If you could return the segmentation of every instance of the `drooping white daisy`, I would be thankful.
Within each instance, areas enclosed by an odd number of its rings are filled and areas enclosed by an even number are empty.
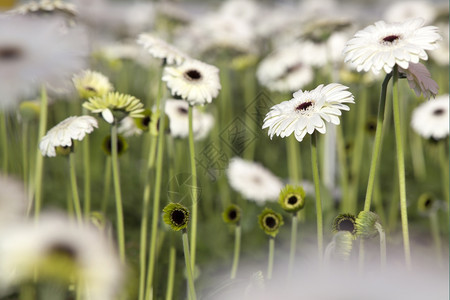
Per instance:
[[[175,64],[179,65],[184,61],[190,57],[173,46],[167,43],[163,40],[151,34],[147,33],[144,33],[139,35],[137,43],[143,46],[153,57],[164,60],[166,64],[170,65]]]
[[[255,162],[247,161],[237,157],[233,157],[230,161],[228,168],[226,172],[231,187],[243,195],[248,200],[255,201],[257,204],[262,205],[267,201],[277,201],[280,191],[284,186],[281,180],[260,164]]]
[[[82,141],[86,134],[91,133],[94,129],[98,127],[98,123],[96,119],[90,116],[71,116],[58,124],[48,131],[46,135],[41,139],[39,146],[41,152],[43,156],[53,157],[56,156],[56,147],[62,147],[64,148],[72,146],[73,140],[77,140]]]
[[[386,23],[383,21],[379,21],[357,32],[353,38],[348,42],[344,50],[345,62],[349,62],[355,65],[358,72],[363,70],[366,72],[370,70],[377,73],[383,70],[387,73],[390,73],[396,64],[404,69],[408,69],[409,63],[418,63],[420,59],[427,60],[428,56],[426,50],[433,50],[437,48],[437,43],[441,38],[438,32],[438,28],[434,26],[428,26],[422,27],[424,22],[422,19],[413,19],[400,23]]]
[[[269,128],[268,134],[272,140],[273,134],[283,138],[289,136],[294,133],[297,140],[301,142],[306,134],[311,134],[316,130],[324,135],[326,128],[325,122],[329,122],[337,125],[340,123],[339,117],[341,114],[341,110],[350,110],[346,103],[354,103],[354,98],[352,94],[347,91],[348,87],[337,83],[325,85],[320,85],[312,91],[298,91],[294,93],[292,99],[273,106],[264,119],[263,129]]]
[[[0,92],[1,96],[0,103],[0,108],[13,108],[15,102],[24,97],[31,97],[34,92],[44,84],[54,87],[69,86],[72,75],[80,70],[84,65],[87,52],[85,34],[74,28],[63,34],[59,21],[49,18],[44,20],[35,18],[28,18],[21,16],[8,16],[0,15]]]
[[[422,93],[425,98],[429,99],[431,96],[435,96],[438,92],[439,88],[438,84],[431,78],[431,75],[427,68],[421,63],[413,64],[415,63],[410,63],[409,68],[405,70],[399,67],[399,71],[405,74],[407,78],[410,88],[414,90],[418,98]]]
[[[277,50],[264,59],[262,61],[258,67],[256,75],[261,85],[265,86],[272,91],[289,92],[295,91],[303,87],[311,82],[314,74],[312,68],[309,64],[309,61],[304,59],[302,53],[302,44],[296,43],[287,47],[283,47]]]
[[[165,114],[169,117],[170,123],[170,134],[174,137],[180,138],[184,138],[188,137],[189,133],[188,110],[188,103],[182,100],[168,99],[165,103]],[[211,130],[214,124],[214,118],[211,114],[207,113],[200,112],[197,108],[194,107],[193,112],[193,132],[195,140],[200,140],[206,137]]]
[[[433,100],[426,101],[415,109],[412,114],[411,125],[414,130],[424,138],[431,138],[437,140],[445,138],[449,135],[449,94],[437,97]]]
[[[94,228],[87,225],[77,226],[66,217],[61,214],[44,214],[40,216],[38,225],[34,222],[25,222],[11,226],[6,230],[0,232],[0,290],[3,291],[16,285],[33,279],[38,270],[40,280],[64,282],[68,284],[81,283],[81,291],[83,299],[115,299],[120,288],[123,276],[123,271],[117,255],[111,244],[101,232]]]
[[[433,4],[431,2],[421,1],[406,1],[394,2],[386,8],[382,18],[388,22],[401,22],[405,21],[409,19],[418,18],[423,18],[426,24],[430,24],[434,19],[436,15],[436,11]]]
[[[219,69],[214,66],[195,60],[186,60],[181,66],[171,66],[165,67],[162,79],[167,84],[173,95],[179,95],[191,105],[203,105],[207,103],[211,103],[213,98],[217,97],[221,86],[219,78]]]
[[[2,191],[0,194],[0,231],[6,228],[15,222],[20,222],[24,220],[26,216],[27,202],[27,196],[24,187],[23,183],[16,179],[8,176],[0,175],[0,190]]]

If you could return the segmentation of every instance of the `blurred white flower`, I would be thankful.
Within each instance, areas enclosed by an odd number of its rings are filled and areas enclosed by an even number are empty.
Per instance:
[[[180,66],[165,67],[162,79],[167,84],[173,95],[179,95],[191,105],[203,105],[207,103],[211,103],[213,98],[217,97],[218,93],[221,88],[219,77],[219,69],[214,66],[195,60],[187,60]]]
[[[87,225],[77,226],[63,215],[46,213],[40,216],[38,223],[31,221],[13,225],[0,233],[0,290],[4,291],[9,288],[26,281],[34,279],[37,270],[41,280],[54,280],[70,283],[76,282],[82,284],[82,295],[84,299],[101,300],[114,300],[120,288],[123,275],[123,270],[116,253],[107,239],[97,229]]]
[[[424,23],[422,19],[414,19],[399,23],[386,23],[383,21],[379,21],[357,32],[353,38],[348,42],[344,50],[345,62],[349,62],[355,64],[358,72],[363,70],[366,72],[372,70],[375,74],[383,70],[389,74],[396,64],[404,69],[408,69],[409,63],[418,63],[420,59],[427,60],[428,56],[425,50],[433,50],[437,48],[437,42],[442,39],[438,32],[438,28],[434,26],[428,26],[422,27]]]
[[[189,133],[188,110],[189,105],[186,101],[171,99],[167,99],[165,105],[165,113],[168,117],[170,121],[170,133],[173,137],[184,138],[188,137]],[[199,140],[203,139],[208,135],[212,128],[214,124],[214,118],[211,114],[200,112],[195,106],[193,109],[193,132],[195,140]]]
[[[120,121],[118,129],[118,133],[125,137],[136,136],[138,136],[142,134],[143,130],[136,126],[136,124],[133,118],[128,116],[126,117]]]
[[[139,35],[137,43],[143,46],[148,52],[148,53],[154,57],[166,61],[164,62],[169,65],[176,64],[178,65],[190,57],[173,46],[168,44],[163,40],[151,34],[147,33],[144,33]]]
[[[112,62],[119,60],[128,60],[133,61],[138,64],[145,68],[155,65],[153,60],[149,57],[147,51],[145,50],[134,42],[125,41],[118,43],[109,43],[98,45],[94,51],[94,55]]]
[[[437,140],[445,138],[449,135],[449,95],[447,94],[436,97],[436,99],[427,101],[414,109],[411,119],[411,126],[418,134],[425,138],[431,138]]]
[[[28,18],[20,16],[0,16],[0,93],[2,97],[0,108],[12,108],[17,101],[24,97],[30,97],[43,83],[56,88],[69,86],[72,75],[80,70],[84,65],[87,52],[86,42],[84,34],[76,28],[72,28],[63,34],[58,19],[46,19]]]
[[[392,2],[386,9],[383,15],[383,19],[389,22],[402,22],[415,18],[421,18],[425,20],[425,24],[429,24],[433,21],[436,16],[436,10],[433,3],[424,1],[400,1],[398,2]]]
[[[284,186],[281,180],[260,164],[255,162],[247,161],[237,157],[233,157],[230,161],[228,168],[226,172],[231,187],[238,192],[242,194],[245,199],[255,201],[258,205],[262,205],[267,201],[276,201],[281,190]]]
[[[260,4],[252,0],[226,0],[219,9],[219,13],[223,15],[232,17],[246,22],[251,24],[257,21],[260,16]]]
[[[439,42],[439,47],[435,50],[431,52],[430,53],[430,57],[439,64],[444,66],[448,66],[449,64],[449,45],[450,47],[449,40],[449,24],[448,22],[446,23],[441,23],[437,24],[438,27],[443,37],[443,40]]]
[[[296,42],[295,44],[285,47],[280,48],[263,59],[258,67],[256,75],[261,85],[265,86],[272,91],[289,92],[295,91],[303,87],[312,81],[314,74],[308,60],[304,59],[302,52],[302,45]]]
[[[26,216],[27,202],[27,196],[24,188],[24,184],[15,178],[2,175],[0,175],[0,191],[1,189],[0,198],[0,231],[11,226],[15,222],[24,220]]]
[[[58,124],[48,131],[46,135],[41,139],[39,146],[41,152],[43,156],[53,157],[56,156],[56,147],[71,147],[73,140],[77,140],[82,141],[86,134],[91,133],[94,129],[98,127],[98,123],[96,119],[90,116],[73,116],[64,120]]]
[[[293,98],[289,101],[285,101],[272,107],[269,113],[266,115],[262,129],[269,128],[268,134],[272,140],[273,134],[283,138],[289,136],[294,133],[297,140],[301,142],[306,134],[311,134],[316,130],[322,134],[326,133],[326,127],[325,122],[329,122],[336,125],[340,124],[339,116],[341,115],[341,110],[350,110],[346,103],[354,103],[353,95],[347,91],[348,87],[335,83],[325,85],[320,85],[312,91],[298,91],[293,94]]]
[[[413,64],[415,63],[410,63],[408,69],[404,70],[403,68],[399,68],[399,71],[405,74],[407,78],[410,88],[413,89],[418,97],[422,94],[425,98],[429,99],[432,95],[434,97],[438,92],[439,88],[438,84],[431,78],[431,75],[427,68],[421,63]]]

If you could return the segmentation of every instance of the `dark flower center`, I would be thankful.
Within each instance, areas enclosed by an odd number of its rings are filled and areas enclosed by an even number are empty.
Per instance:
[[[146,116],[142,119],[141,123],[142,121],[142,125],[145,125],[143,126],[148,127],[151,120],[150,116]]]
[[[307,101],[309,102],[305,102],[300,104],[296,107],[296,111],[302,111],[306,110],[311,106],[313,105],[312,101]]]
[[[272,229],[276,226],[277,222],[275,218],[271,216],[267,216],[265,219],[265,223],[268,228]]]
[[[188,109],[187,109],[183,107],[179,107],[178,110],[179,113],[183,114],[187,114],[188,113]]]
[[[12,61],[20,59],[23,55],[22,51],[18,48],[13,46],[6,46],[4,47],[0,47],[0,61]]]
[[[192,69],[193,70],[188,70],[188,71],[184,73],[186,78],[189,80],[194,81],[201,79],[202,77],[201,73],[199,71]]]
[[[85,89],[89,91],[96,92],[96,89],[90,86],[85,86]]]
[[[443,113],[444,115],[445,110],[441,108],[437,109],[433,111],[433,115],[438,116],[442,115]]]
[[[297,64],[291,66],[286,69],[286,73],[288,74],[298,70],[302,68],[303,65],[301,63],[297,63]]]
[[[236,219],[237,215],[237,211],[235,210],[231,210],[230,212],[229,210],[228,216],[230,220],[232,220]]]
[[[396,40],[400,39],[400,36],[398,35],[390,35],[388,36],[387,36],[382,39],[383,43],[387,44],[391,44],[395,42]]]
[[[353,220],[345,219],[341,221],[338,226],[340,232],[341,231],[346,231],[353,232],[354,230],[354,223],[351,221]]]
[[[298,201],[297,197],[293,195],[294,196],[291,196],[289,197],[287,202],[289,203],[287,204],[294,205],[298,202]]]
[[[63,256],[73,260],[76,259],[77,253],[76,248],[75,250],[72,246],[62,242],[57,242],[48,249],[48,254],[51,255]]]
[[[431,206],[432,202],[433,201],[429,198],[425,201],[424,206],[428,208]]]
[[[171,215],[172,222],[177,225],[179,226],[184,224],[186,220],[185,213],[183,211],[179,210],[174,210]]]

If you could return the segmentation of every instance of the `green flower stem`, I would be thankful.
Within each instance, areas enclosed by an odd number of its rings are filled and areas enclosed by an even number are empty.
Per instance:
[[[313,176],[314,180],[316,201],[317,230],[318,248],[319,264],[322,265],[323,259],[323,225],[322,206],[320,194],[320,182],[319,173],[317,144],[317,134],[315,131],[311,136],[311,159]]]
[[[356,202],[349,203],[350,198],[349,195],[348,168],[347,170],[347,157],[345,151],[345,144],[343,130],[342,125],[336,126],[337,142],[338,161],[339,161],[340,183],[342,191],[342,200],[343,198],[341,209],[342,212],[351,213],[355,213],[356,209]]]
[[[6,175],[8,172],[8,156],[9,158],[8,151],[8,144],[7,121],[7,114],[5,110],[3,110],[0,114],[0,127],[1,145],[3,146],[2,151],[3,149],[2,158],[2,165],[3,171]]]
[[[343,198],[341,209],[341,212],[347,212],[347,208],[349,208],[348,212],[349,211],[355,212],[357,208],[357,201],[359,182],[359,173],[361,169],[362,158],[364,147],[364,139],[365,127],[367,112],[367,104],[368,100],[367,93],[367,89],[362,89],[361,99],[358,103],[358,109],[357,113],[358,117],[356,127],[356,132],[355,137],[354,148],[350,169],[350,180],[349,187],[348,198]]]
[[[192,178],[192,188],[193,186],[192,195],[192,210],[191,233],[191,265],[195,268],[196,245],[197,225],[198,204],[197,185],[197,176],[195,160],[195,153],[193,131],[193,107],[189,105],[188,111],[189,125],[189,141],[190,159]]]
[[[362,274],[364,270],[365,258],[365,249],[364,251],[365,245],[365,239],[361,238],[360,241],[359,248],[358,265],[358,270],[360,274]]]
[[[381,224],[387,224],[386,219],[386,215],[384,207],[382,201],[382,193],[380,189],[380,182],[379,178],[375,178],[374,188],[373,201],[375,210],[380,218]]]
[[[111,168],[112,164],[111,162],[111,158],[108,154],[106,157],[105,167],[104,180],[103,196],[101,208],[103,215],[106,215],[107,213],[108,204],[110,196],[111,175]]]
[[[72,193],[72,197],[74,205],[75,213],[77,220],[81,225],[82,221],[82,214],[81,207],[78,190],[75,167],[75,153],[71,152],[69,155],[69,162],[70,178]]]
[[[364,211],[370,211],[371,201],[373,190],[379,154],[380,154],[383,128],[384,117],[386,98],[386,94],[387,88],[389,81],[392,76],[392,72],[386,75],[384,80],[382,84],[382,88],[379,102],[377,118],[377,123],[371,161],[368,181],[366,194],[365,199],[364,207]]]
[[[39,147],[37,147],[36,154],[36,164],[34,178],[34,184],[35,188],[34,193],[34,209],[35,219],[38,220],[40,212],[41,207],[42,191],[42,185],[43,167],[44,163],[43,160],[43,156],[40,151]],[[40,117],[39,121],[38,138],[38,143],[45,134],[46,130],[47,121],[48,105],[48,101],[46,87],[43,85],[41,89]]]
[[[176,262],[176,249],[173,243],[170,247],[169,254],[169,264],[168,268],[167,285],[166,295],[165,299],[168,300],[172,300],[173,296],[174,279]]]
[[[440,168],[442,172],[442,181],[443,193],[446,201],[447,209],[448,211],[449,205],[449,167],[448,169],[449,164],[449,160],[447,155],[448,151],[446,147],[448,144],[448,139],[447,142],[441,141],[439,144],[439,152]]]
[[[146,269],[147,239],[148,217],[148,213],[150,204],[151,184],[149,176],[154,167],[155,163],[157,141],[158,141],[157,137],[152,136],[150,142],[150,149],[147,161],[147,168],[145,176],[145,186],[143,196],[143,207],[141,224],[140,247],[140,266],[139,289],[139,298],[140,300],[144,299],[145,291],[145,279]],[[153,265],[154,267],[154,260]]]
[[[274,237],[270,237],[269,240],[269,252],[268,261],[267,274],[267,278],[269,281],[272,277],[273,270],[274,256],[274,249],[275,241]]]
[[[125,263],[125,256],[126,258],[125,249],[125,238],[124,225],[123,214],[122,199],[120,181],[119,169],[118,156],[117,143],[118,139],[117,134],[117,120],[113,120],[115,121],[111,127],[111,150],[112,168],[115,196],[116,204],[117,222],[117,226],[118,242],[120,259],[122,263]]]
[[[439,230],[438,216],[436,212],[434,212],[429,216],[430,222],[431,233],[432,235],[435,248],[436,252],[437,259],[439,266],[441,266],[443,261],[442,256],[442,245],[441,238]]]
[[[253,113],[255,118],[261,117],[258,114],[259,112],[257,108],[259,104],[259,98],[255,98],[256,93],[255,92],[256,87],[255,76],[255,68],[247,68],[244,72],[244,79],[243,81],[244,85],[243,89],[245,104],[248,108],[252,103],[253,100],[253,107],[249,108],[252,110],[245,114],[245,123],[250,129],[245,131],[248,135],[247,139],[250,140],[253,138],[253,132],[257,132],[258,129],[256,127],[258,124],[251,118]],[[257,140],[256,140],[244,146],[243,158],[252,161],[254,157]]]
[[[154,195],[152,211],[152,216],[151,233],[149,255],[149,260],[147,274],[147,282],[146,299],[149,299],[150,293],[153,289],[153,281],[155,264],[157,256],[157,250],[156,246],[158,239],[158,227],[160,212],[161,189],[162,175],[163,162],[164,152],[164,142],[165,138],[164,133],[165,129],[164,114],[164,109],[161,109],[164,105],[164,101],[160,100],[161,105],[160,110],[160,117],[158,139],[157,147],[156,162],[156,177],[154,187]],[[149,161],[149,165],[153,162]]]
[[[90,167],[91,163],[90,158],[90,148],[89,135],[86,135],[83,142],[83,156],[84,178],[84,215],[85,219],[89,218],[91,203],[91,174]]]
[[[408,218],[407,214],[406,193],[405,166],[404,162],[403,141],[403,137],[401,125],[399,100],[398,93],[398,67],[396,66],[394,67],[393,84],[393,112],[394,120],[395,136],[397,148],[398,175],[399,179],[400,195],[400,208],[402,228],[405,262],[408,269],[412,268],[411,267],[410,243],[409,241]]]
[[[298,224],[298,218],[297,213],[294,212],[292,215],[291,234],[290,254],[289,257],[288,274],[289,278],[292,274],[293,268],[295,263],[296,245],[297,230]]]
[[[196,295],[195,288],[194,284],[193,271],[191,263],[191,257],[189,251],[189,246],[188,235],[186,229],[183,229],[182,238],[183,242],[183,246],[185,259],[186,267],[188,282],[188,289],[189,299],[192,300],[196,300]]]
[[[23,168],[23,174],[24,186],[28,189],[29,172],[28,163],[29,165],[28,157],[29,151],[28,147],[28,143],[29,133],[28,135],[29,129],[29,125],[28,121],[24,121],[22,125],[22,158],[23,164],[22,162]]]
[[[294,184],[298,184],[301,178],[301,171],[299,161],[299,149],[298,145],[299,145],[298,141],[296,140],[294,136],[291,136],[287,138],[287,155],[289,163],[288,164],[288,169],[290,180],[290,182]]]
[[[379,234],[380,242],[380,256],[381,270],[384,271],[386,267],[386,243],[385,232],[383,228],[379,222],[375,223],[375,226]]]
[[[235,227],[235,242],[233,262],[232,267],[231,274],[230,278],[235,280],[239,262],[240,251],[241,239],[241,228],[240,224],[237,224]]]
[[[19,300],[32,300],[36,299],[36,293],[35,286],[31,283],[25,283],[21,285],[19,293]]]
[[[423,149],[422,138],[417,134],[415,132],[409,131],[410,133],[410,151],[412,158],[412,160],[411,158],[414,174],[415,176],[418,180],[423,182],[426,178],[426,166]]]

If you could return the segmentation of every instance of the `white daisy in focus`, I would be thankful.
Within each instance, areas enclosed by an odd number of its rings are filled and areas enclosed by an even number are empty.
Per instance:
[[[387,73],[390,73],[396,64],[402,68],[407,69],[410,63],[417,63],[421,60],[427,60],[428,56],[425,50],[433,50],[437,48],[437,42],[442,39],[438,32],[438,28],[434,26],[428,26],[422,27],[425,22],[421,19],[414,19],[399,23],[386,23],[383,21],[379,21],[357,32],[353,38],[348,42],[343,52],[345,56],[345,61],[355,65],[358,72],[372,70],[375,74],[383,70]]]
[[[424,19],[425,23],[429,24],[433,21],[436,16],[436,11],[433,4],[429,2],[423,1],[401,1],[399,2],[394,2],[389,6],[388,6],[383,15],[383,19],[389,22],[403,22],[409,19],[418,18]]]
[[[189,133],[188,110],[189,103],[181,100],[170,99],[166,100],[165,107],[165,113],[168,117],[170,121],[170,133],[172,137],[179,138],[184,138],[188,137]],[[193,132],[195,140],[202,140],[208,135],[212,128],[214,124],[214,118],[211,114],[200,112],[197,108],[193,107]]]
[[[433,100],[426,101],[415,109],[412,114],[411,121],[411,126],[418,134],[427,139],[433,139],[437,140],[445,138],[449,135],[449,94],[440,96]]]
[[[203,105],[207,103],[211,103],[213,98],[217,97],[221,86],[219,78],[219,69],[214,66],[195,60],[188,60],[179,66],[165,67],[162,79],[167,84],[173,95],[179,95],[191,105]]]
[[[93,128],[98,128],[98,124],[97,120],[93,117],[89,116],[71,116],[58,124],[48,131],[46,135],[41,139],[39,146],[41,152],[43,156],[53,157],[56,156],[56,148],[59,147],[66,148],[72,146],[73,140],[77,140],[82,141],[86,134],[90,133],[95,129]]]
[[[400,72],[405,74],[409,84],[410,88],[414,90],[414,91],[418,97],[422,94],[426,98],[428,99],[433,96],[433,97],[438,93],[439,87],[437,83],[431,78],[431,75],[427,68],[421,63],[413,64],[415,63],[410,63],[409,68],[405,70],[399,67]]]
[[[57,88],[69,86],[72,75],[80,70],[84,65],[87,51],[85,35],[76,28],[71,29],[62,35],[59,21],[48,18],[44,20],[36,18],[28,18],[20,16],[0,16],[0,92],[2,96],[0,102],[0,108],[13,108],[15,103],[23,97],[31,97],[34,92],[44,84]]]
[[[175,64],[180,65],[184,61],[189,58],[188,56],[173,46],[168,44],[163,40],[151,34],[147,33],[144,33],[139,35],[137,43],[143,46],[148,52],[148,53],[154,57],[165,61],[166,64],[170,65]]]
[[[230,162],[226,172],[231,187],[235,190],[240,193],[248,200],[255,201],[257,204],[262,205],[267,201],[276,201],[281,190],[284,186],[281,180],[260,164],[255,162],[247,161],[237,157],[233,157]]]
[[[8,176],[0,175],[0,190],[2,191],[0,194],[0,231],[11,226],[14,222],[21,221],[25,220],[26,215],[27,203],[27,196],[24,188],[24,184],[18,180]]]
[[[283,138],[289,136],[294,133],[297,140],[301,142],[306,134],[311,134],[316,130],[322,134],[326,133],[326,127],[325,122],[329,122],[336,125],[340,124],[339,116],[341,115],[341,110],[350,110],[346,103],[354,103],[354,98],[352,94],[347,91],[348,87],[337,83],[325,85],[320,85],[312,91],[298,91],[293,94],[293,98],[289,101],[285,101],[272,107],[269,113],[266,115],[262,129],[269,128],[268,134],[272,140],[273,134]]]
[[[98,300],[103,299],[115,299],[121,285],[123,275],[123,271],[116,252],[103,234],[95,228],[86,225],[79,227],[63,215],[46,213],[40,216],[38,224],[33,221],[21,223],[10,227],[0,233],[0,291],[4,291],[21,283],[35,278],[36,271],[38,271],[40,280],[54,280],[70,284],[78,282],[83,286],[80,290],[84,299]]]
[[[312,68],[309,64],[308,60],[305,60],[302,54],[302,44],[296,43],[291,46],[280,48],[262,60],[257,70],[256,75],[261,85],[266,86],[270,91],[290,92],[298,90],[311,82],[314,75]]]

